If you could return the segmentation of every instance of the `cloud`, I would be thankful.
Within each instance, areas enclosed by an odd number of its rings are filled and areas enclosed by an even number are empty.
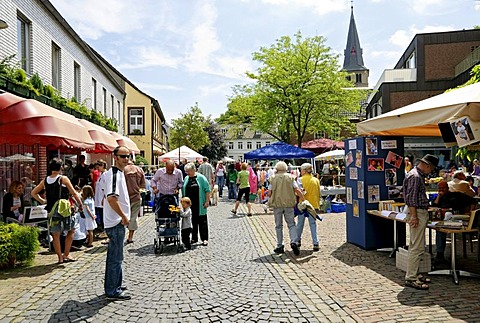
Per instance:
[[[181,91],[185,90],[184,88],[173,85],[163,84],[149,83],[135,82],[135,84],[138,88],[143,89],[158,90],[177,91]]]
[[[308,8],[313,8],[314,12],[319,16],[327,14],[333,12],[341,12],[348,8],[349,8],[349,2],[351,1],[345,0],[292,0],[262,0],[265,4],[288,6],[300,6]]]
[[[454,26],[432,26],[428,25],[420,29],[413,25],[407,30],[399,30],[395,32],[391,37],[390,35],[389,42],[392,44],[405,48],[409,45],[413,38],[416,34],[425,33],[441,32],[455,30]]]
[[[64,17],[68,17],[68,21],[73,25],[75,30],[85,39],[97,39],[106,33],[116,33],[121,34],[126,33],[143,28],[143,24],[150,14],[149,10],[145,10],[143,6],[138,5],[138,2],[133,0],[124,0],[120,1],[114,0],[103,0],[101,1],[95,0],[73,1],[61,0],[50,0],[55,7]]]
[[[177,68],[181,60],[180,58],[172,57],[170,53],[166,52],[161,48],[153,46],[138,46],[131,48],[131,53],[136,63],[127,63],[119,64],[117,68],[124,69],[133,69],[154,67],[158,66],[162,67]]]
[[[476,11],[480,11],[480,1],[476,0],[478,1],[475,1],[475,9]]]
[[[202,97],[206,97],[212,95],[222,94],[223,95],[235,85],[232,83],[225,83],[215,86],[200,86],[199,88]]]

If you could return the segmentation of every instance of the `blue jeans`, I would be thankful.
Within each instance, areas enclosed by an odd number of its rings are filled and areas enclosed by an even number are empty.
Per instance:
[[[224,185],[225,185],[225,176],[217,176],[216,178],[216,182],[218,186],[219,196],[222,197]]]
[[[315,219],[310,215],[309,214],[308,218],[311,235],[313,243],[313,245],[319,245],[319,243],[317,233],[316,219]],[[305,220],[306,217],[302,214],[298,214],[297,227],[297,231],[298,241],[296,242],[300,241],[302,236]]]
[[[237,195],[237,184],[234,182],[229,182],[228,185],[228,198],[231,199],[235,199],[236,201]]]
[[[106,261],[105,278],[104,288],[106,296],[114,296],[118,295],[122,292],[121,288],[123,275],[122,270],[123,253],[125,234],[125,226],[120,223],[114,227],[104,229],[109,239]]]
[[[443,254],[445,250],[447,237],[447,234],[442,232],[437,231],[436,234],[436,253],[439,254]]]

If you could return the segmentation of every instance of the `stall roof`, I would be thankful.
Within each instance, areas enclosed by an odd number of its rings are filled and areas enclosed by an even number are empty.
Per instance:
[[[290,145],[283,142],[278,142],[271,144],[249,152],[244,154],[244,158],[248,160],[259,159],[267,160],[276,159],[282,159],[289,158],[287,159],[296,158],[314,158],[314,153],[308,150],[302,149],[295,146]]]
[[[442,136],[438,124],[466,116],[472,121],[478,125],[480,121],[480,83],[477,83],[444,93],[386,113],[374,118],[366,120],[357,124],[357,133],[364,136],[373,135],[396,136]]]

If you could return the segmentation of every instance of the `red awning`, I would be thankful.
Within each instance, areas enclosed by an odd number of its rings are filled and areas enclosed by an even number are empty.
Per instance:
[[[95,145],[90,136],[86,128],[79,123],[76,118],[72,116],[46,105],[38,101],[19,97],[9,93],[0,93],[0,144],[8,144],[13,145],[24,144],[28,146],[38,145],[53,147],[57,149],[94,149]]]
[[[115,138],[111,135],[109,131],[104,128],[100,126],[83,119],[77,119],[79,123],[80,123],[87,129],[89,134],[91,138],[95,144],[95,148],[87,151],[93,153],[111,153],[118,144]]]
[[[129,138],[125,136],[123,136],[119,134],[114,132],[110,132],[110,133],[116,140],[118,144],[119,145],[124,146],[130,150],[131,152],[138,153],[140,152],[140,150],[136,144]]]

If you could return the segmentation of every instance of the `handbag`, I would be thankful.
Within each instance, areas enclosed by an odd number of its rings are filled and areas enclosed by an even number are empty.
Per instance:
[[[48,215],[52,218],[66,218],[71,216],[71,205],[68,199],[62,199],[61,196],[62,185],[61,182],[61,176],[59,179],[60,188],[59,191],[59,199],[57,200]]]

